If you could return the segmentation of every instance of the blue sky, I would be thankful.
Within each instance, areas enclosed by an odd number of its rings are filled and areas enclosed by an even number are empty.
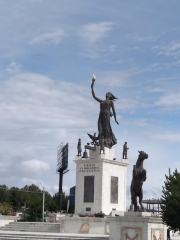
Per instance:
[[[172,2],[166,0],[146,1],[141,0],[131,1],[116,0],[112,2],[105,0],[78,1],[44,0],[0,0],[0,106],[0,182],[10,187],[14,185],[21,187],[28,184],[41,182],[47,190],[53,193],[58,190],[58,175],[56,175],[56,155],[57,147],[60,143],[70,141],[69,171],[64,178],[64,189],[67,193],[70,186],[75,186],[75,164],[73,160],[76,154],[76,147],[78,138],[82,139],[83,146],[88,140],[86,133],[97,132],[97,122],[99,110],[99,104],[92,98],[90,88],[92,74],[96,73],[95,91],[97,96],[103,99],[106,92],[111,91],[118,99],[115,103],[119,126],[112,119],[111,124],[118,142],[115,147],[117,160],[121,159],[123,142],[127,141],[129,148],[129,159],[127,191],[128,199],[132,172],[132,166],[136,161],[138,154],[138,150],[144,150],[149,154],[149,158],[145,161],[144,166],[147,171],[147,179],[144,185],[144,198],[160,198],[162,186],[169,168],[173,170],[180,167],[179,159],[180,151],[180,132],[179,128],[180,92],[179,70],[180,64],[180,18],[179,14],[180,2],[176,0]]]

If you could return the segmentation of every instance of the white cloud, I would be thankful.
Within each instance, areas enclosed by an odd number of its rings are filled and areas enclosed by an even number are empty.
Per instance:
[[[140,47],[138,46],[133,46],[135,47],[127,48],[128,51],[135,51],[140,49]]]
[[[31,159],[33,160],[27,160],[22,162],[22,166],[29,171],[36,171],[34,172],[41,171],[45,171],[50,169],[50,167],[48,163],[35,159]]]
[[[34,37],[30,40],[30,44],[36,44],[45,43],[49,42],[54,44],[56,45],[60,43],[64,38],[65,37],[65,33],[64,30],[60,29],[54,29],[53,31],[41,34]]]
[[[150,136],[154,139],[162,140],[172,142],[180,142],[180,132],[165,131],[167,132],[155,133],[157,134],[153,134]]]
[[[16,62],[11,62],[11,63],[7,65],[6,69],[5,69],[8,73],[13,74],[19,73],[21,70],[21,66],[22,68],[21,64],[20,64]]]
[[[82,50],[84,51],[80,52],[80,55],[85,56],[89,58],[93,58],[94,59],[108,54],[114,52],[117,46],[115,44],[111,44],[108,46],[104,46],[103,40],[109,35],[110,31],[112,31],[115,24],[112,22],[101,22],[97,23],[89,23],[85,25],[84,24],[78,32],[78,36],[80,37],[81,41],[81,47],[84,49]]]
[[[31,185],[33,184],[37,186],[38,186],[42,191],[44,186],[45,191],[47,191],[52,195],[53,195],[58,192],[59,192],[59,188],[58,185],[51,185],[47,184],[43,181],[40,179],[34,179],[25,177],[21,179],[21,184],[23,184],[23,186],[26,185]],[[63,186],[63,190],[67,196],[68,194],[69,196],[69,187],[68,187],[64,185]]]
[[[133,76],[133,72],[130,70],[122,71],[106,71],[102,73],[99,73],[99,76],[96,82],[97,82],[97,84],[108,86],[114,87],[123,86],[128,86],[130,83],[129,79]]]
[[[37,2],[42,3],[42,0],[31,0],[31,2]]]
[[[169,108],[172,107],[178,107],[179,109],[180,105],[180,92],[174,92],[172,93],[167,93],[161,97],[160,98],[155,104],[158,106],[161,106]]]
[[[136,109],[138,105],[139,102],[138,99],[134,98],[121,98],[114,104],[116,105],[116,109],[123,111],[128,111],[128,112]]]
[[[150,36],[145,36],[135,35],[134,38],[134,40],[139,42],[150,41],[156,41],[158,37]]]
[[[92,132],[97,130],[96,120],[91,121],[98,113],[98,108],[93,109],[96,103],[92,100],[91,92],[86,89],[90,88],[80,83],[57,81],[40,74],[30,73],[25,72],[12,76],[7,80],[0,84],[0,113],[2,117],[0,119],[0,129],[2,136],[0,140],[0,150],[1,162],[7,163],[0,168],[0,178],[1,182],[7,182],[14,185],[15,180],[20,187],[23,184],[17,179],[27,178],[32,179],[36,178],[43,179],[44,183],[49,182],[48,185],[58,182],[58,176],[55,174],[56,170],[57,146],[62,142],[70,142],[70,159],[73,159],[71,151],[76,152],[77,138],[81,137],[83,142],[87,142],[87,136],[82,135],[86,132]],[[71,160],[68,165],[71,169],[75,168],[75,163]],[[14,177],[16,180],[7,179],[9,176]],[[76,174],[73,171],[67,174]],[[73,184],[70,180],[69,185]],[[46,175],[43,174],[45,170]]]
[[[117,46],[118,45],[110,45],[109,47],[109,51],[112,52],[114,52],[116,50]]]
[[[97,23],[90,23],[82,26],[78,33],[79,37],[83,40],[84,43],[89,45],[93,45],[100,42],[103,38],[107,37],[109,33],[113,28],[114,24],[113,22],[101,22]]]
[[[171,43],[164,45],[166,44],[162,45],[158,45],[154,47],[153,48],[154,52],[155,50],[158,56],[159,55],[172,56],[176,58],[180,56],[180,42],[178,41],[174,41],[170,42]]]
[[[139,118],[137,119],[131,119],[133,120],[126,119],[122,119],[122,124],[125,125],[129,125],[133,126],[131,125],[138,126],[143,126],[141,127],[149,125],[148,124],[148,119],[143,118]],[[129,106],[129,105],[128,103],[126,110],[127,108],[129,109],[133,108],[132,109],[136,107],[137,106]]]

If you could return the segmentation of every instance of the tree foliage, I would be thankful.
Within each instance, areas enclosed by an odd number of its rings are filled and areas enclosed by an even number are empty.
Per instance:
[[[13,187],[9,189],[8,189],[6,185],[0,185],[0,212],[3,214],[11,214],[11,212],[16,211],[22,211],[22,207],[26,208],[28,217],[32,220],[36,220],[41,218],[42,216],[43,195],[43,191],[37,186],[33,184],[29,186],[27,185],[20,189],[17,187]],[[53,196],[46,191],[45,194],[45,199],[44,210],[47,211],[53,211],[57,212],[58,208],[59,194],[57,193]],[[68,197],[63,192],[62,201],[62,210],[66,210],[67,206]]]
[[[7,202],[8,202],[8,201],[7,186],[5,185],[0,185],[0,203]]]
[[[165,186],[163,186],[162,197],[161,201],[162,215],[162,219],[164,223],[172,229],[176,231],[176,230],[180,230],[180,174],[177,169],[171,174],[169,169],[169,176],[165,175],[166,179],[165,183],[164,181]]]

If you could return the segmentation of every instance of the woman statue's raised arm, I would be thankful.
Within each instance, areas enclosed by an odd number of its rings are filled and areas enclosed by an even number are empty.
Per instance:
[[[95,94],[94,90],[93,86],[94,88],[94,83],[96,78],[94,74],[93,74],[91,87],[93,99],[94,98],[96,101],[101,102],[102,100],[96,97]]]

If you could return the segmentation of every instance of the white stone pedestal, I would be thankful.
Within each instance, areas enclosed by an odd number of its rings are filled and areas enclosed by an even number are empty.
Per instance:
[[[128,161],[124,162],[119,162],[114,160],[114,149],[105,148],[105,154],[99,154],[99,147],[97,147],[95,151],[89,149],[89,159],[84,159],[77,156],[75,161],[76,165],[76,185],[75,208],[75,214],[85,213],[92,214],[97,213],[101,211],[107,215],[112,211],[126,211],[126,180]],[[88,197],[88,188],[89,186],[89,195]]]
[[[159,218],[151,217],[151,213],[141,212],[125,212],[124,216],[116,217],[108,217],[109,223],[109,240],[129,240],[133,239],[136,240],[165,240],[166,238],[166,227],[162,222],[161,218]]]

